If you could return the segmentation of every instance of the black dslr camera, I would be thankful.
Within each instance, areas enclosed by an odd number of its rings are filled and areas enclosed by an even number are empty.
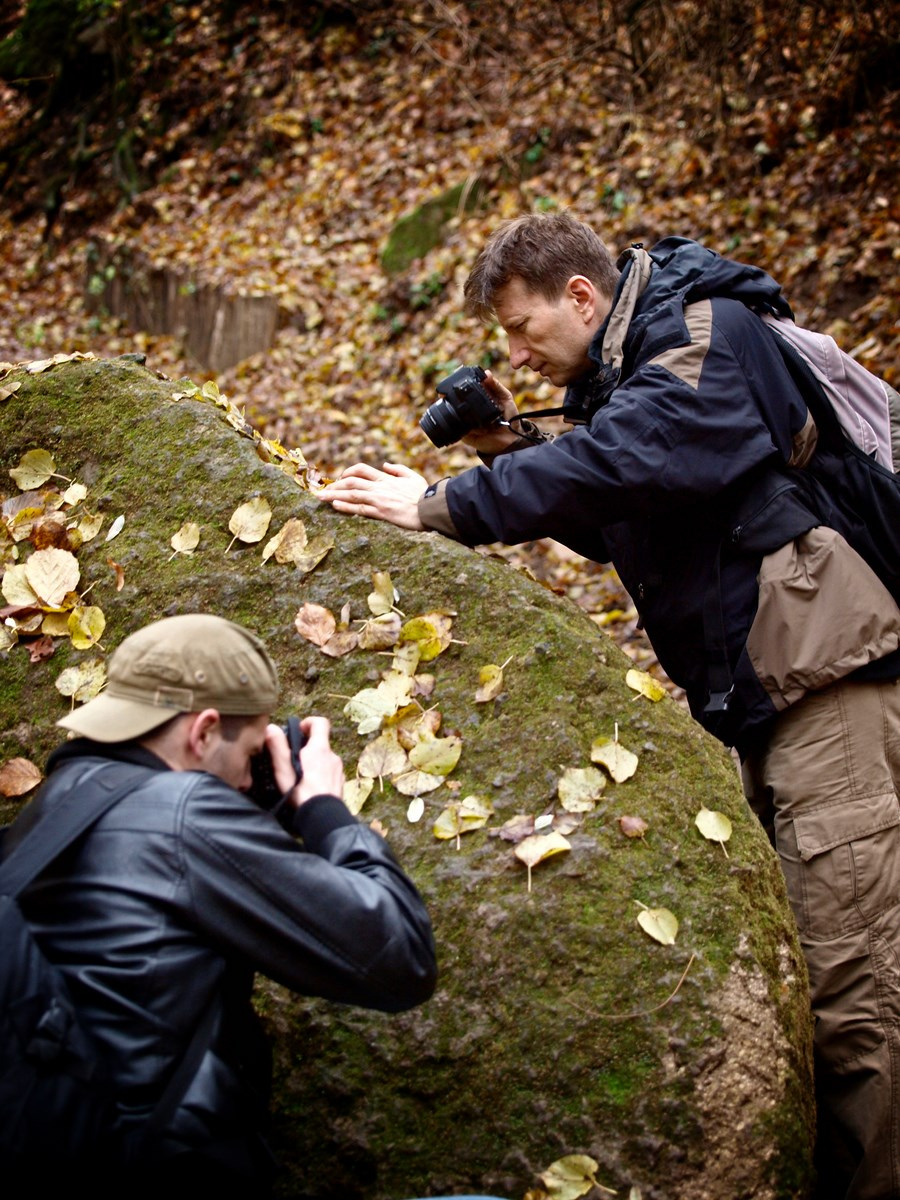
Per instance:
[[[251,759],[251,784],[248,795],[256,804],[277,816],[285,797],[277,785],[271,755],[266,745],[262,750]],[[287,738],[291,754],[291,761],[296,774],[296,782],[300,781],[303,773],[300,758],[300,752],[306,741],[306,737],[301,728],[299,718],[291,716],[281,727]]]
[[[565,421],[573,425],[589,423],[596,412],[608,402],[619,381],[620,370],[605,362],[600,364],[583,384],[572,385],[566,390],[563,406],[518,414],[505,421],[496,403],[482,384],[486,373],[478,366],[462,366],[436,386],[442,398],[430,405],[419,422],[420,426],[436,447],[443,447],[457,441],[473,429],[485,428],[495,424],[511,427],[524,441],[538,444],[547,439],[532,422],[535,418],[562,416]]]
[[[501,412],[493,398],[481,385],[485,378],[485,371],[480,367],[463,365],[437,385],[437,391],[441,398],[430,405],[419,422],[420,426],[435,446],[444,447],[457,441],[471,430],[486,427],[499,422],[501,418]]]

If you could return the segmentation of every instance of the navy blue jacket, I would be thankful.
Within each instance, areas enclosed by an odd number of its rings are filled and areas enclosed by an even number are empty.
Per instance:
[[[690,240],[669,237],[651,250],[652,271],[628,324],[619,384],[590,421],[553,441],[495,458],[491,469],[477,468],[448,481],[443,497],[460,539],[468,544],[522,541],[551,536],[593,561],[612,561],[634,601],[663,668],[686,691],[693,714],[729,744],[748,743],[776,713],[745,657],[744,645],[757,608],[757,572],[763,556],[818,524],[783,470],[809,415],[769,331],[754,311],[790,316],[777,282],[759,268],[730,261]],[[709,710],[710,696],[725,689],[734,683],[727,713]],[[590,357],[599,365],[609,317],[591,344]],[[593,385],[593,374],[571,387],[568,402]],[[728,660],[725,685],[714,659]],[[622,293],[624,277],[613,303],[613,312]]]

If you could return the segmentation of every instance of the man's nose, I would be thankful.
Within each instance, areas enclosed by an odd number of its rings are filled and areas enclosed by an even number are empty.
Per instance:
[[[509,348],[509,355],[511,367],[514,369],[527,365],[530,355],[528,348],[523,344],[510,341]]]

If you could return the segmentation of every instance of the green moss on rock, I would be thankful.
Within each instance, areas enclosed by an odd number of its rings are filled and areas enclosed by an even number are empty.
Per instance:
[[[454,644],[431,665],[444,730],[461,734],[464,753],[447,786],[426,796],[426,817],[414,826],[405,819],[408,800],[388,784],[369,799],[362,817],[379,819],[433,912],[442,973],[433,1001],[411,1013],[389,1016],[298,998],[269,983],[260,984],[259,1003],[278,1044],[274,1144],[286,1167],[284,1192],[369,1200],[468,1188],[519,1198],[551,1161],[565,1153],[590,1153],[609,1187],[639,1186],[646,1200],[803,1197],[808,1189],[811,1139],[810,1028],[804,971],[776,859],[743,800],[729,756],[669,699],[653,705],[624,686],[628,661],[578,609],[500,563],[440,538],[335,515],[259,454],[253,441],[234,433],[213,404],[171,399],[175,388],[134,363],[69,363],[21,380],[22,387],[0,406],[2,477],[30,447],[50,449],[62,474],[88,484],[87,509],[126,520],[115,543],[96,540],[79,550],[83,584],[106,614],[105,652],[147,621],[178,612],[214,610],[260,632],[277,658],[283,684],[283,709],[326,713],[350,774],[365,742],[343,715],[344,698],[372,683],[384,662],[368,652],[330,660],[294,632],[294,613],[307,600],[363,618],[373,570],[389,570],[407,616],[442,607],[455,611]],[[609,783],[597,808],[570,837],[571,851],[534,868],[532,892],[508,842],[491,835],[516,812],[539,813],[552,806],[561,769],[588,764],[591,741],[618,724],[620,740],[640,756],[638,772],[624,784]],[[53,685],[61,667],[89,656],[60,642],[54,657],[34,665],[21,645],[0,656],[0,751],[41,760],[59,739],[54,722],[68,707]],[[229,546],[229,515],[257,492],[269,499],[274,533],[288,517],[302,517],[311,535],[331,533],[335,548],[309,576],[261,557],[260,546]],[[460,848],[433,838],[430,825],[448,799],[474,791],[489,796],[497,813],[487,828],[462,837]],[[670,908],[681,921],[675,946],[660,946],[639,930],[636,902]],[[702,803],[727,813],[734,825],[728,856],[697,833],[692,819]],[[480,666],[508,659],[504,694],[485,706],[473,703]],[[172,558],[168,540],[186,519],[203,527],[196,554]],[[643,841],[623,838],[617,818],[629,812],[650,823]],[[109,557],[123,565],[126,585],[116,593]]]
[[[466,181],[431,199],[418,206],[412,213],[402,218],[393,226],[381,258],[383,268],[390,275],[398,274],[442,242],[446,225],[455,217],[474,209],[481,199],[483,188],[478,182]]]

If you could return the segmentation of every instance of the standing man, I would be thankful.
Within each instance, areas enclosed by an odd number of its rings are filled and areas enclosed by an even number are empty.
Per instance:
[[[694,716],[741,755],[748,796],[777,844],[808,965],[814,1014],[820,1117],[821,1196],[871,1200],[900,1197],[900,612],[888,590],[840,533],[811,510],[790,471],[803,468],[815,452],[817,429],[762,317],[791,317],[776,281],[755,267],[734,263],[686,239],[668,238],[649,252],[634,246],[614,264],[604,244],[589,227],[564,214],[526,216],[502,225],[486,243],[465,286],[467,310],[485,320],[498,319],[508,335],[511,366],[528,366],[566,391],[565,408],[586,422],[553,441],[506,424],[517,413],[510,393],[488,374],[485,383],[505,420],[467,436],[486,464],[431,486],[402,465],[354,466],[319,494],[338,511],[387,520],[403,528],[436,530],[470,545],[553,537],[592,560],[614,562],[665,670],[686,692]]]
[[[82,1166],[93,1195],[105,1186],[111,1194],[177,1196],[223,1184],[251,1197],[267,1195],[272,1163],[261,1134],[267,1091],[267,1052],[249,1003],[255,970],[299,993],[391,1012],[413,1007],[431,996],[437,974],[431,926],[421,899],[382,838],[351,815],[340,799],[344,777],[324,718],[306,717],[298,778],[284,731],[268,721],[279,697],[276,669],[261,641],[246,629],[214,615],[184,615],[158,621],[127,637],[110,658],[108,689],[58,723],[80,736],[51,755],[48,781],[2,843],[5,858],[31,829],[38,838],[67,798],[86,799],[110,770],[122,777],[122,763],[133,768],[134,785],[84,836],[40,874],[19,902],[45,956],[62,970],[82,1026],[91,1038],[116,1102],[112,1141]],[[282,803],[278,819],[249,796],[253,760],[268,752]],[[164,1098],[186,1067],[191,1064],[173,1099]]]

